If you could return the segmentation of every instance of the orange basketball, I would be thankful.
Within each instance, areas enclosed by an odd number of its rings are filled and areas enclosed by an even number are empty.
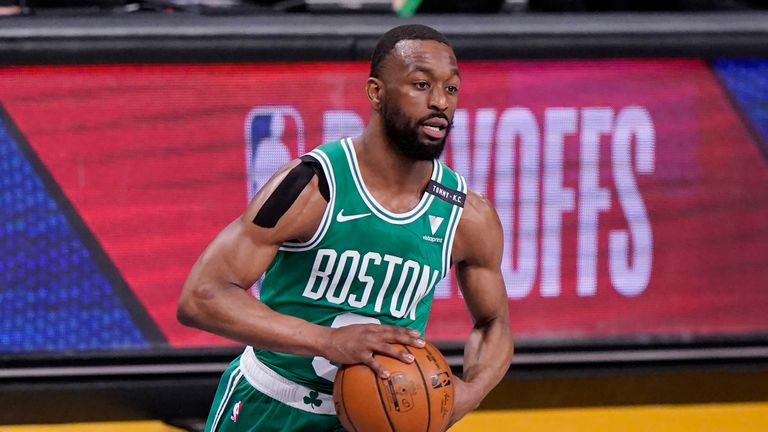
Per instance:
[[[449,366],[439,350],[427,341],[425,348],[415,348],[394,343],[395,348],[410,352],[415,358],[413,363],[408,364],[384,355],[375,355],[376,359],[391,373],[388,379],[381,379],[365,364],[345,365],[340,368],[335,379],[333,396],[337,414],[341,423],[348,432],[442,432],[447,428],[453,408],[454,398],[453,377]]]

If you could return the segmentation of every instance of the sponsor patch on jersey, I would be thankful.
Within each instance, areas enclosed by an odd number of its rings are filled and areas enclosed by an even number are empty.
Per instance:
[[[441,243],[443,242],[443,238],[436,237],[432,236],[424,235],[422,238],[423,240],[435,243]]]
[[[429,221],[432,234],[433,235],[435,235],[437,230],[438,230],[444,219],[444,218],[431,215],[429,215]]]
[[[431,179],[426,188],[426,192],[435,196],[449,203],[463,208],[466,197],[466,194],[457,190],[449,188]]]

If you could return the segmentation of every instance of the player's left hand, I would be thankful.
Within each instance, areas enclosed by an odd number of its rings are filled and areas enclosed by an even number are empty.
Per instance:
[[[478,407],[484,396],[479,388],[475,388],[472,383],[464,381],[454,375],[453,380],[454,386],[454,407],[449,427],[453,425],[467,414]]]

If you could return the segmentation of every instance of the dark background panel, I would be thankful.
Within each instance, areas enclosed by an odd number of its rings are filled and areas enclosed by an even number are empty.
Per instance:
[[[206,62],[308,60],[367,60],[378,37],[389,28],[408,22],[417,22],[433,26],[445,33],[463,59],[666,57],[768,56],[768,13],[763,11],[731,12],[724,13],[707,12],[685,13],[658,12],[650,13],[467,15],[424,15],[409,21],[390,16],[368,15],[355,16],[294,14],[284,15],[217,16],[136,14],[115,16],[37,16],[6,19],[0,27],[0,64],[59,64],[153,62]]]

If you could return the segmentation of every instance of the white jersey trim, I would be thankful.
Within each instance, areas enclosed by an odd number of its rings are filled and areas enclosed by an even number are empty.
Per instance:
[[[351,176],[360,196],[367,206],[376,216],[385,221],[392,224],[405,224],[413,222],[423,215],[429,208],[432,202],[435,197],[429,193],[424,193],[420,201],[414,208],[407,212],[403,213],[395,213],[388,210],[378,202],[368,190],[363,180],[360,172],[354,147],[350,137],[340,141],[345,152],[350,170]],[[433,168],[431,179],[440,182],[442,177],[443,169],[439,161],[433,159]]]
[[[446,237],[443,246],[442,258],[443,266],[441,279],[447,275],[450,270],[453,243],[459,222],[463,211],[463,207],[454,206],[451,213],[448,224],[448,228],[446,232]],[[467,193],[466,180],[460,174],[456,173],[458,180],[458,190],[463,193]]]
[[[266,395],[284,404],[303,411],[323,415],[335,415],[336,413],[332,395],[318,392],[289,380],[273,371],[256,357],[252,347],[247,346],[240,359],[240,367],[247,382],[257,390]],[[305,403],[304,398],[309,396],[311,392],[317,393],[316,399],[322,402],[319,406]]]
[[[316,246],[321,241],[331,224],[334,210],[336,191],[336,184],[332,166],[326,154],[316,148],[307,154],[318,160],[326,176],[329,188],[329,200],[318,228],[309,241],[303,243],[291,242],[284,242],[280,249],[282,251],[299,252],[309,250]]]

